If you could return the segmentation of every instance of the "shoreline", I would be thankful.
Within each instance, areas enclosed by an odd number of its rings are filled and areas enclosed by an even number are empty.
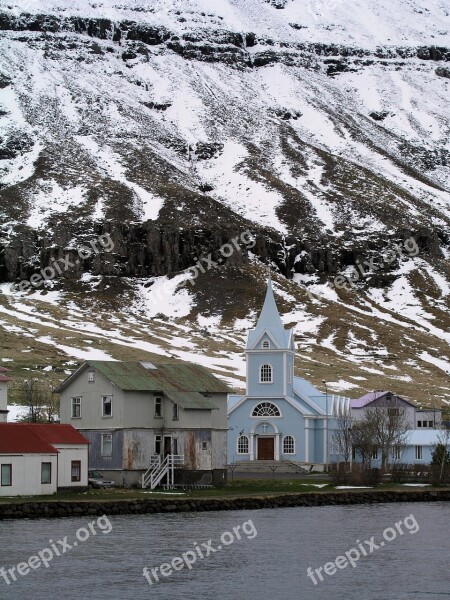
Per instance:
[[[0,520],[78,517],[82,516],[127,515],[184,512],[226,511],[233,510],[254,510],[271,508],[337,506],[405,502],[427,502],[450,501],[450,489],[418,490],[378,490],[334,491],[291,493],[248,496],[197,498],[190,497],[119,499],[53,500],[0,503]]]

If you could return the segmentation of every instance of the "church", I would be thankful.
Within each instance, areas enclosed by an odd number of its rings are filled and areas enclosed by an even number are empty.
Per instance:
[[[244,396],[232,395],[228,396],[228,464],[255,461],[290,461],[304,467],[323,471],[330,462],[336,462],[336,456],[331,455],[333,435],[335,428],[335,417],[350,409],[350,399],[321,392],[305,379],[294,375],[295,346],[293,329],[285,329],[276,305],[270,278],[265,299],[256,327],[248,332],[246,348],[246,391]]]

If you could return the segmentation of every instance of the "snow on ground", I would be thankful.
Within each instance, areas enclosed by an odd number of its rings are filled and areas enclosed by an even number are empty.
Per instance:
[[[137,284],[137,293],[138,297],[135,303],[135,307],[139,310],[145,313],[146,317],[151,318],[159,314],[163,314],[173,318],[186,316],[191,312],[192,306],[192,297],[187,288],[183,287],[179,290],[176,290],[180,284],[190,279],[189,274],[183,273],[170,279],[166,276],[151,278],[144,284]]]
[[[197,163],[196,169],[202,180],[213,185],[214,189],[209,195],[222,202],[232,210],[249,220],[264,226],[272,227],[282,233],[288,233],[285,225],[281,224],[275,210],[283,201],[282,196],[261,182],[251,179],[251,169],[245,165],[245,160],[250,154],[243,144],[229,139],[224,145],[223,151],[219,157],[206,161]]]
[[[27,407],[25,406],[12,404],[8,404],[7,408],[9,412],[7,416],[7,422],[19,422],[22,418],[26,417],[29,411]]]
[[[164,203],[164,200],[147,191],[141,186],[129,180],[125,175],[126,169],[121,165],[119,157],[105,144],[100,145],[90,136],[75,136],[75,138],[81,146],[85,147],[95,158],[97,165],[108,174],[110,178],[123,184],[135,193],[136,201],[136,215],[143,221],[152,220],[156,220]],[[102,206],[97,203],[94,210],[94,218],[99,218],[102,212]]]
[[[425,351],[418,354],[419,358],[425,361],[434,365],[449,375],[450,375],[450,362],[441,358],[436,357],[432,356],[429,352]]]
[[[64,213],[74,207],[77,207],[85,201],[85,189],[83,185],[77,186],[70,189],[64,189],[55,181],[51,181],[45,182],[43,181],[39,190],[35,190],[29,201],[29,214],[26,222],[28,226],[38,230],[44,227],[48,219],[54,214],[59,214]]]

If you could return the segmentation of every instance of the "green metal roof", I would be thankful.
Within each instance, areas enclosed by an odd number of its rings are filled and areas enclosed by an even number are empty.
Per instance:
[[[89,365],[96,369],[119,388],[126,391],[146,391],[181,392],[226,393],[230,391],[227,385],[213,375],[204,367],[188,363],[161,363],[106,361],[88,361]]]
[[[171,391],[166,394],[169,399],[173,400],[176,404],[180,405],[184,409],[204,409],[213,410],[217,408],[208,398],[197,392],[175,392]]]

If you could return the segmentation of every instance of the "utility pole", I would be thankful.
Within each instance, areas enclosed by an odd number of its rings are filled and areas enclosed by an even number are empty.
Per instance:
[[[328,391],[327,382],[323,379],[322,382],[325,386],[326,394],[326,415],[325,420],[326,430],[325,434],[326,438],[326,442],[325,463],[325,471],[328,472],[329,459],[328,438]]]

